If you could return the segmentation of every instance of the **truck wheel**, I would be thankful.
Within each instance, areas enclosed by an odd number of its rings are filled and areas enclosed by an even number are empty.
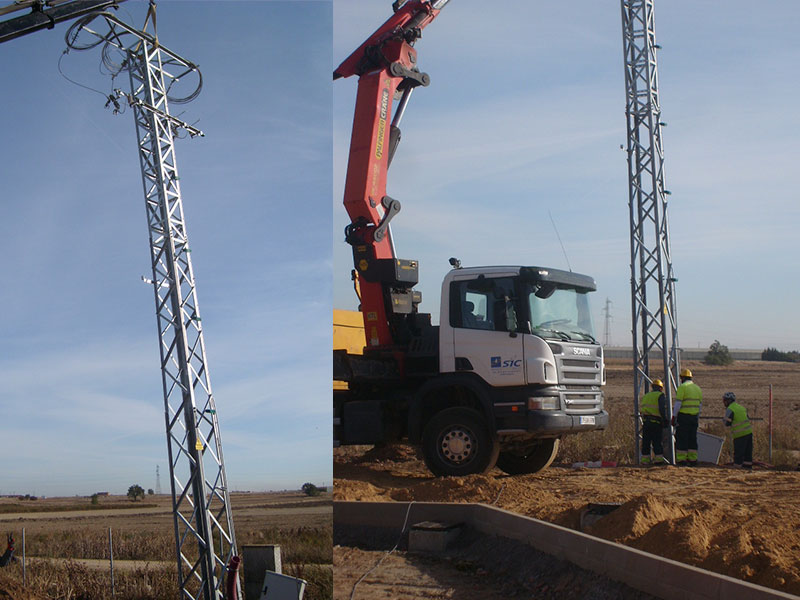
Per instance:
[[[523,451],[513,450],[500,452],[496,465],[507,474],[516,475],[536,473],[546,468],[552,463],[558,452],[559,446],[559,439],[541,439]]]
[[[499,442],[493,438],[480,414],[475,410],[458,407],[443,410],[435,415],[429,422],[423,432],[422,445],[425,462],[429,470],[436,476],[460,476],[487,472],[495,465],[499,452]]]

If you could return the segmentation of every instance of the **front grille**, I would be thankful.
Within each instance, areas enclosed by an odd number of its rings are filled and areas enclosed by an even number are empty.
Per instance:
[[[592,351],[593,356],[574,355],[573,348],[586,348],[586,346],[577,344],[573,345],[563,341],[559,346],[560,353],[554,353],[557,365],[560,394],[566,414],[579,415],[597,414],[602,410],[603,398],[600,388],[602,381],[602,359],[593,355],[597,353]]]
[[[600,385],[602,375],[601,362],[594,358],[581,359],[577,358],[567,358],[563,356],[555,356],[559,373],[559,383],[563,385],[571,385],[569,384],[584,386],[590,383]]]
[[[575,415],[588,414],[597,414],[602,408],[602,393],[598,391],[591,393],[576,393],[562,392],[562,396],[564,403],[566,413]]]
[[[597,379],[597,374],[595,373],[578,372],[568,371],[563,371],[562,373],[565,380],[571,379],[572,380],[591,380],[593,381]]]
[[[593,366],[588,363],[593,362],[585,359],[570,359],[564,358],[560,363],[566,367],[577,367],[584,368],[582,367]]]

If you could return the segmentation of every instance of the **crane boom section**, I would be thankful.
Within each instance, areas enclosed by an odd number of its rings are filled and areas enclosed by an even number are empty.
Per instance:
[[[351,221],[346,231],[346,239],[353,249],[356,285],[359,290],[367,344],[371,347],[390,347],[396,343],[392,330],[392,314],[408,314],[415,310],[411,288],[417,281],[416,261],[405,261],[396,259],[388,223],[400,208],[400,203],[386,195],[387,173],[392,154],[399,138],[399,130],[392,122],[392,111],[395,97],[398,92],[409,94],[414,87],[429,84],[429,77],[417,69],[417,54],[412,44],[421,36],[421,30],[433,21],[446,1],[411,0],[398,8],[394,14],[335,70],[334,79],[355,75],[359,76],[344,194],[344,204]]]

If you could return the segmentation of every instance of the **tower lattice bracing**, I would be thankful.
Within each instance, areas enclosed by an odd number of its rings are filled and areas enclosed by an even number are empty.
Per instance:
[[[672,270],[666,197],[670,193],[665,189],[661,110],[659,96],[653,0],[621,0],[626,92],[627,146],[629,185],[633,357],[634,361],[634,396],[636,415],[639,411],[639,400],[649,389],[649,382],[655,378],[663,379],[668,408],[671,413],[673,395],[677,385],[679,368],[678,337],[674,276]],[[675,454],[671,434],[664,450],[671,462]],[[639,460],[640,424],[637,417],[635,422],[637,464]]]
[[[174,142],[178,130],[193,136],[202,133],[170,115],[168,103],[179,81],[195,77],[198,82],[195,92],[177,101],[190,100],[199,91],[201,78],[196,66],[162,46],[153,35],[131,28],[107,12],[82,19],[67,35],[72,48],[83,49],[103,44],[103,63],[110,68],[109,45],[125,55],[117,73],[128,70],[132,92],[127,94],[117,90],[117,97],[126,100],[134,115],[144,190],[150,245],[160,352],[179,582],[182,598],[223,600],[226,567],[237,550],[215,404],[211,389],[179,181]],[[82,31],[101,40],[96,43],[80,44],[76,40]]]

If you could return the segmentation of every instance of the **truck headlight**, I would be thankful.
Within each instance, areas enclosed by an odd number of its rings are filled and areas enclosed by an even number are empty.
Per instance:
[[[534,397],[528,398],[528,410],[559,410],[559,401],[558,397],[549,396],[547,397]]]

